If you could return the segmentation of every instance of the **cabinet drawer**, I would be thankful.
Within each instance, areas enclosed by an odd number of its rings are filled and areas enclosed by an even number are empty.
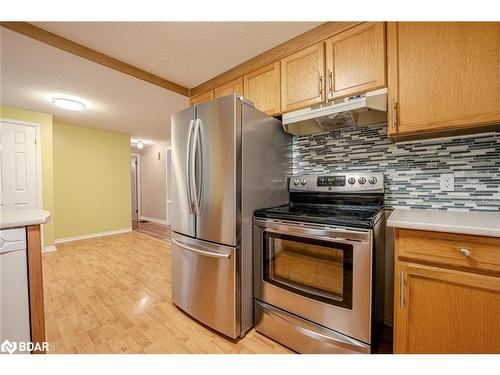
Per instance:
[[[447,265],[471,268],[475,269],[500,272],[500,238],[443,233],[414,230],[398,229],[396,235],[396,256],[410,259],[436,263]]]

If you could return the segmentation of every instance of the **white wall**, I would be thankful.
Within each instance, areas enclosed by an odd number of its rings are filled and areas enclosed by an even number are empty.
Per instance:
[[[152,218],[164,221],[166,218],[166,149],[169,143],[159,143],[146,147],[141,150],[141,198],[141,216],[145,218]]]

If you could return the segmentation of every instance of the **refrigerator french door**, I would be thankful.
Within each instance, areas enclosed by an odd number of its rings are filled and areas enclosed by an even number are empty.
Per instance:
[[[203,240],[231,246],[237,246],[236,231],[236,167],[237,151],[236,142],[242,126],[236,120],[236,101],[230,96],[189,108],[172,116],[172,138],[174,187],[173,215],[177,218],[172,224],[172,230],[178,233]]]
[[[174,231],[190,237],[195,237],[195,217],[193,209],[192,200],[190,195],[191,189],[188,190],[188,170],[191,168],[187,164],[191,157],[191,152],[188,143],[192,135],[194,119],[194,108],[189,108],[172,116],[171,132],[173,153],[172,157],[173,175],[172,191],[173,195],[172,210],[172,215],[176,219],[172,221],[171,228]]]
[[[233,95],[187,109],[173,116],[172,131],[174,186],[173,215],[172,228],[174,232],[173,239],[172,266],[173,302],[198,320],[231,337],[236,337],[240,334],[236,278],[237,269],[236,180],[237,137],[240,125],[236,119],[237,103]]]

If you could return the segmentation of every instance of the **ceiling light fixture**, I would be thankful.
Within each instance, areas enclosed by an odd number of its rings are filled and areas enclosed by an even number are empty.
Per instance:
[[[52,98],[52,104],[60,108],[61,108],[74,111],[82,111],[86,109],[86,105],[83,103],[73,99],[62,98],[60,97],[55,97],[57,98]]]
[[[137,141],[137,148],[139,149],[143,149],[144,145],[142,141]]]

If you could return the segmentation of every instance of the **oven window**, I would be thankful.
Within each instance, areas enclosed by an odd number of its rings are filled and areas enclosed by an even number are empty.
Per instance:
[[[350,309],[352,308],[352,266],[353,250],[352,245],[340,243],[273,233],[265,231],[264,236],[264,280],[286,290],[323,302]]]

